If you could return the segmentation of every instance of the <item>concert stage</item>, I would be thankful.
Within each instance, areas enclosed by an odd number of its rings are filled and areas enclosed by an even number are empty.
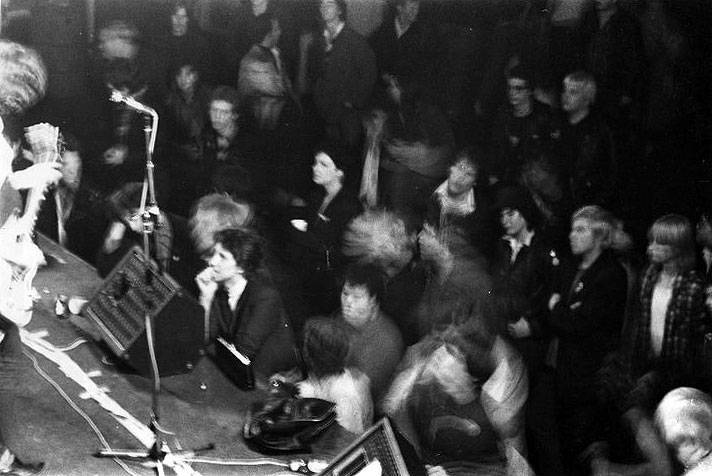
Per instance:
[[[25,330],[63,350],[112,399],[135,418],[135,423],[148,425],[151,408],[151,380],[116,366],[114,356],[105,345],[96,341],[101,334],[87,318],[76,316],[61,321],[55,314],[55,300],[58,295],[92,297],[103,283],[93,268],[52,241],[40,236],[40,246],[47,256],[48,265],[40,270],[33,283],[40,296],[32,321]],[[241,436],[244,415],[250,403],[264,396],[260,391],[246,392],[240,390],[224,377],[210,360],[203,357],[189,374],[161,378],[162,392],[160,396],[160,424],[164,429],[174,433],[168,440],[172,450],[200,448],[213,442],[215,449],[204,454],[207,458],[254,458],[262,456],[246,448]],[[129,474],[110,458],[97,458],[92,455],[105,447],[85,419],[66,402],[55,388],[37,372],[32,372],[28,384],[32,391],[19,403],[29,411],[30,417],[26,425],[26,436],[33,455],[48,464],[44,475],[116,475]],[[26,347],[41,368],[93,422],[112,449],[129,449],[142,448],[141,442],[107,410],[93,399],[87,398],[86,391],[63,373],[53,361]],[[284,474],[285,470],[274,466],[241,467],[194,463],[193,469],[203,475],[241,474],[248,475]],[[353,438],[335,425],[321,438],[313,456],[329,460]],[[155,472],[134,463],[127,463],[133,474],[149,475]],[[72,348],[78,338],[87,341]],[[287,462],[295,457],[287,456],[279,458]],[[46,336],[37,333],[46,329]]]

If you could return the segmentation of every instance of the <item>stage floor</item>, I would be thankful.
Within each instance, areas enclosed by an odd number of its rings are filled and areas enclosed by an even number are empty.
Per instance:
[[[51,241],[40,235],[40,245],[47,257],[48,265],[40,270],[33,283],[39,294],[32,321],[26,328],[29,332],[47,331],[45,339],[60,348],[71,345],[79,339],[86,339],[85,343],[65,352],[74,361],[113,399],[141,423],[148,425],[152,401],[150,380],[127,371],[120,370],[112,363],[114,356],[96,341],[101,335],[88,319],[76,315],[62,321],[55,316],[55,300],[57,295],[92,297],[101,287],[102,281],[94,268]],[[215,458],[254,458],[262,456],[247,448],[240,437],[246,409],[254,401],[265,396],[258,391],[242,392],[223,376],[209,359],[202,358],[191,373],[162,378],[162,391],[160,395],[160,422],[162,427],[175,434],[170,443],[173,449],[189,449],[214,444],[216,448],[204,455]],[[103,445],[88,423],[61,397],[59,392],[37,372],[33,372],[28,383],[31,392],[20,403],[30,416],[26,428],[26,436],[33,455],[47,463],[46,475],[119,475],[128,473],[112,460],[93,456]],[[112,416],[94,400],[82,398],[83,389],[62,373],[56,364],[34,351],[27,349],[36,359],[41,369],[49,375],[79,408],[89,416],[112,448],[141,448],[141,443]],[[195,462],[193,469],[204,475],[240,474],[249,475],[263,475],[281,473],[285,471],[273,466],[253,467],[220,466]],[[313,456],[328,460],[354,438],[336,427],[321,438]],[[147,475],[156,473],[133,463],[128,465],[135,474]],[[282,457],[285,462],[292,458]]]

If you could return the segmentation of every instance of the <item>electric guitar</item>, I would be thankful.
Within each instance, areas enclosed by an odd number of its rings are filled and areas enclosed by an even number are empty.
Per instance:
[[[32,238],[35,224],[49,184],[44,184],[28,190],[24,213],[16,209],[0,229],[0,313],[19,327],[23,327],[31,321],[34,298],[32,282],[40,266],[45,263],[43,254]],[[39,123],[26,129],[25,136],[31,148],[35,163],[53,162],[61,159],[60,148],[61,143],[59,129],[47,123]]]

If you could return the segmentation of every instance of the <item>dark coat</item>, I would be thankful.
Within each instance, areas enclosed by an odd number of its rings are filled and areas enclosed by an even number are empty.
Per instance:
[[[595,400],[596,373],[602,365],[605,356],[618,347],[622,326],[626,302],[627,278],[625,270],[610,251],[604,251],[592,265],[581,274],[580,278],[576,281],[577,267],[572,267],[563,271],[560,291],[562,298],[550,313],[549,324],[553,333],[559,340],[556,367],[558,393],[564,400],[567,406],[590,403]]]
[[[376,80],[376,66],[374,53],[364,38],[348,26],[345,26],[336,38],[330,51],[325,53],[323,42],[317,42],[315,47],[321,49],[315,64],[313,91],[314,101],[321,116],[328,124],[338,124],[342,122],[345,116],[352,115],[354,109],[358,110],[363,108],[370,96]],[[352,105],[353,109],[346,107],[346,102]]]
[[[435,67],[438,63],[440,51],[437,30],[432,23],[423,18],[425,14],[421,13],[416,20],[400,38],[396,35],[395,20],[392,16],[382,23],[380,27],[370,38],[370,43],[375,53],[379,74],[387,73],[392,74],[403,80],[418,80],[425,86],[427,80],[432,79]]]
[[[617,163],[610,131],[598,115],[591,113],[578,123],[573,125],[565,121],[562,127],[562,170],[566,171],[574,204],[574,208],[586,205],[595,204],[611,209],[615,203],[617,172]]]
[[[529,338],[516,340],[515,345],[525,358],[531,379],[534,371],[539,370],[543,364],[549,332],[547,324],[548,304],[558,265],[554,265],[550,254],[552,247],[542,235],[536,232],[529,246],[524,246],[519,252],[514,262],[511,262],[512,248],[506,240],[501,239],[496,243],[491,274],[497,288],[505,288],[507,294],[511,294],[526,307],[520,312],[522,313],[511,317],[516,320],[523,316],[529,323],[532,334]]]
[[[221,317],[217,299],[213,299],[210,312],[210,339],[220,336],[233,343],[237,349],[251,359],[255,373],[259,376],[268,377],[276,372],[293,368],[299,364],[294,334],[290,323],[283,306],[282,300],[277,291],[267,278],[258,275],[249,279],[246,287],[238,301],[231,320],[227,321]]]

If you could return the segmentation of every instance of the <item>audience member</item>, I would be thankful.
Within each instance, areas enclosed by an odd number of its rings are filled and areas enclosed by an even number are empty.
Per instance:
[[[443,243],[439,236],[450,232],[446,230],[435,231],[432,227],[426,225],[418,236],[418,241],[421,259],[427,266],[427,283],[415,312],[417,325],[420,338],[441,327],[449,324],[453,316],[482,302],[492,289],[491,279],[486,269],[485,259],[467,243],[465,239],[454,232],[449,234],[448,243]]]
[[[319,398],[336,403],[337,422],[346,430],[359,435],[369,427],[373,419],[373,405],[369,385],[369,377],[356,367],[350,366],[347,359],[353,348],[353,343],[350,339],[348,328],[338,320],[322,317],[308,319],[303,330],[303,355],[307,371],[307,378],[297,384],[300,396],[307,398]]]
[[[526,448],[524,437],[524,409],[527,398],[527,373],[521,358],[511,346],[491,332],[482,321],[482,316],[475,315],[465,319],[455,316],[453,323],[445,329],[430,335],[408,350],[383,404],[383,411],[392,418],[411,443],[418,449],[429,475],[508,474],[533,475],[525,460]]]
[[[214,176],[220,175],[225,167],[232,167],[231,172],[238,180],[241,189],[235,191],[240,199],[254,200],[254,192],[256,184],[251,162],[252,157],[249,148],[249,144],[244,143],[239,121],[240,101],[238,92],[233,88],[226,86],[219,86],[212,91],[208,107],[208,115],[209,121],[205,126],[201,134],[198,173],[194,179],[199,196],[211,191],[211,184]]]
[[[559,289],[552,294],[548,304],[550,314],[548,323],[554,336],[547,357],[547,364],[552,365],[555,379],[553,390],[540,385],[542,391],[554,391],[549,396],[549,404],[557,402],[556,416],[563,466],[559,466],[555,458],[558,444],[551,434],[550,441],[540,442],[547,450],[547,457],[539,460],[550,470],[541,472],[547,474],[586,474],[582,454],[591,443],[600,439],[601,432],[605,430],[597,396],[597,373],[602,366],[604,357],[617,348],[620,338],[626,301],[627,280],[625,271],[610,250],[618,245],[614,231],[615,219],[610,213],[597,206],[587,206],[576,211],[572,217],[570,239],[571,251],[577,261],[573,265],[562,268]],[[543,419],[551,416],[551,405],[540,409],[540,428],[553,424]],[[548,404],[542,399],[542,405]]]
[[[138,30],[132,23],[116,20],[101,28],[98,35],[98,54],[91,72],[96,76],[90,80],[90,87],[93,104],[87,124],[92,130],[87,132],[87,149],[91,157],[86,169],[94,181],[109,192],[123,183],[140,180],[144,175],[145,153],[144,119],[125,103],[108,101],[115,91],[153,106],[161,103],[165,93],[165,74],[154,50],[140,43]]]
[[[172,0],[169,8],[170,18],[170,33],[158,39],[158,49],[162,60],[166,62],[165,70],[169,72],[177,71],[181,66],[188,64],[192,65],[199,76],[211,83],[216,79],[214,75],[213,54],[207,38],[203,35],[191,14],[190,2],[186,0]],[[167,78],[169,84],[173,78]]]
[[[684,476],[702,476],[708,474],[712,471],[712,410],[712,400],[709,395],[697,389],[688,387],[682,387],[669,391],[659,404],[655,413],[655,419],[663,439],[670,448],[679,462],[684,468]]]
[[[381,308],[385,314],[395,319],[406,345],[411,345],[418,341],[418,328],[415,311],[425,288],[427,275],[426,268],[417,257],[415,234],[408,231],[404,221],[392,212],[381,210],[369,210],[351,220],[344,234],[343,245],[344,256],[356,262],[374,264],[379,267],[386,278],[384,294],[380,302]]]
[[[147,191],[143,183],[137,182],[131,182],[122,186],[112,193],[108,199],[108,223],[102,243],[95,259],[96,266],[101,276],[107,276],[132,247],[144,248],[144,237],[148,227],[149,233],[149,249],[151,256],[158,264],[161,270],[168,272],[172,261],[173,233],[172,223],[162,210],[158,216],[154,216],[148,208],[147,195]]]
[[[472,150],[464,149],[457,154],[453,163],[449,168],[447,180],[440,185],[432,195],[428,204],[425,222],[438,230],[446,230],[454,231],[465,237],[481,253],[486,256],[491,250],[491,246],[494,241],[495,223],[491,208],[490,198],[483,184],[479,183],[481,169],[479,156]],[[443,236],[443,240],[447,242],[447,237]]]
[[[420,14],[421,0],[396,0],[393,15],[388,17],[371,37],[370,42],[376,56],[378,71],[381,76],[390,75],[403,79],[407,82],[416,81],[422,84],[427,84],[434,79],[434,71],[439,59],[438,42],[438,31],[425,14]]]
[[[262,268],[262,247],[260,238],[254,232],[236,228],[217,232],[214,237],[215,243],[205,269],[195,277],[200,293],[200,301],[206,313],[206,344],[212,344],[217,337],[221,337],[234,345],[236,349],[250,359],[258,388],[266,384],[266,379],[277,372],[291,369],[299,364],[294,335],[280,296]]]
[[[385,315],[379,305],[383,296],[384,276],[378,266],[371,264],[352,264],[346,269],[341,294],[341,302],[340,317],[347,323],[350,330],[351,351],[348,360],[349,365],[359,369],[369,377],[371,385],[371,394],[376,405],[387,389],[396,367],[400,361],[404,350],[403,340],[400,332],[389,316]]]
[[[609,130],[598,115],[591,108],[596,97],[596,82],[589,73],[576,72],[567,75],[563,82],[563,90],[561,98],[561,105],[566,117],[562,127],[562,165],[568,179],[574,207],[592,204],[607,207],[614,205],[617,180],[616,158]]]
[[[102,239],[101,234],[105,226],[100,210],[103,205],[103,197],[89,185],[83,176],[82,153],[78,142],[73,135],[64,134],[64,150],[61,157],[62,167],[62,178],[48,195],[46,201],[46,205],[41,208],[37,221],[36,229],[87,261],[93,261]]]
[[[337,141],[349,147],[355,147],[360,139],[361,125],[359,114],[369,99],[376,81],[376,66],[374,54],[366,40],[348,26],[346,22],[346,4],[344,0],[320,0],[320,12],[324,27],[323,33],[316,40],[311,33],[302,36],[300,67],[304,70],[299,74],[302,78],[300,89],[303,95],[309,89],[318,113],[325,126],[326,139]]]
[[[313,313],[331,313],[338,305],[338,291],[337,276],[344,264],[344,258],[342,252],[342,236],[349,221],[360,212],[360,205],[354,193],[343,182],[347,179],[344,152],[338,148],[329,146],[319,149],[314,157],[313,172],[313,181],[318,187],[305,203],[298,198],[295,203],[304,204],[298,215],[290,221],[291,225],[288,229],[288,241],[287,258],[299,276]]]
[[[665,215],[654,222],[648,233],[649,243],[648,247],[649,265],[642,280],[639,294],[638,311],[632,318],[631,327],[632,346],[629,350],[633,375],[636,383],[628,402],[650,412],[665,393],[678,386],[697,386],[703,383],[700,379],[706,366],[703,357],[704,336],[712,326],[705,303],[706,297],[705,284],[695,269],[695,251],[693,229],[688,219],[679,215]]]
[[[190,205],[197,196],[196,179],[201,173],[200,155],[201,151],[201,133],[205,130],[208,119],[208,110],[210,99],[210,91],[202,84],[199,70],[191,62],[180,65],[175,71],[168,94],[164,101],[161,134],[164,138],[167,151],[163,153],[166,160],[161,161],[161,165],[168,168],[170,175],[170,199],[168,206],[179,214],[186,215]]]
[[[597,90],[597,104],[611,127],[627,129],[628,133],[634,132],[631,128],[638,126],[632,121],[634,113],[640,121],[641,108],[645,93],[644,81],[645,67],[643,55],[643,40],[638,22],[618,0],[594,0],[594,7],[582,20],[584,28],[591,28],[586,47],[586,69],[596,78]]]
[[[506,78],[508,103],[501,108],[492,128],[493,142],[493,163],[490,172],[495,179],[510,183],[521,182],[523,170],[527,162],[533,160],[543,151],[557,151],[558,143],[561,138],[561,127],[549,106],[535,99],[534,94],[535,88],[533,71],[527,66],[520,64],[507,70]]]
[[[409,222],[410,226],[417,227],[423,220],[429,197],[447,173],[447,165],[454,148],[454,135],[445,115],[438,107],[426,101],[421,94],[420,88],[426,86],[413,83],[403,84],[400,79],[391,76],[387,78],[388,103],[385,110],[388,116],[384,138],[379,180],[382,184],[380,192],[384,205],[403,215]]]

